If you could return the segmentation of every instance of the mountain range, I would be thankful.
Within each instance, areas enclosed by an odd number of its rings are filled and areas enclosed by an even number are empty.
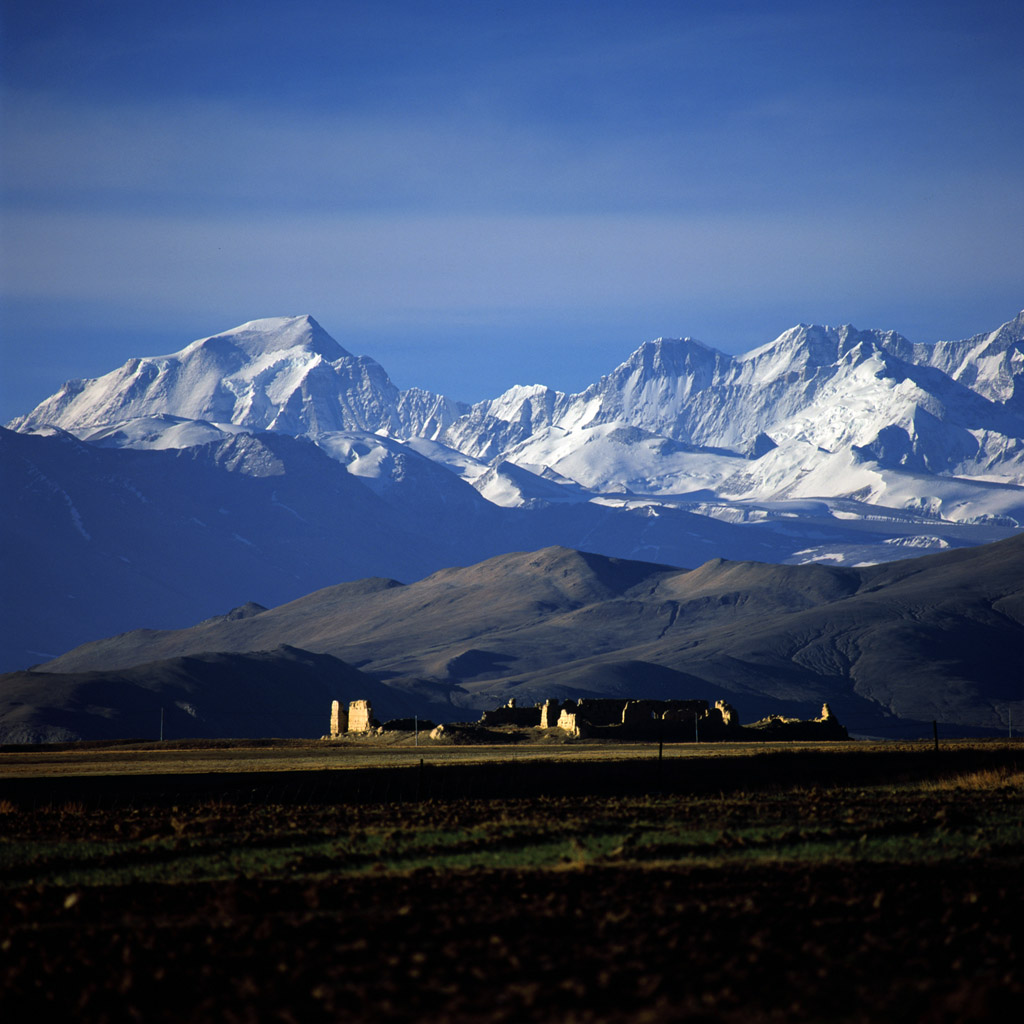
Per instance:
[[[498,556],[470,567],[446,569],[410,584],[379,578],[338,584],[272,609],[248,605],[180,631],[135,631],[84,645],[34,671],[9,674],[0,681],[0,740],[19,741],[106,735],[113,729],[142,729],[131,735],[153,735],[160,707],[191,716],[186,734],[262,735],[275,708],[278,735],[292,727],[324,732],[330,698],[370,697],[381,718],[408,713],[443,721],[471,718],[514,697],[523,706],[549,698],[622,697],[728,699],[749,721],[767,713],[812,718],[826,701],[854,735],[927,737],[935,720],[946,733],[1001,731],[1024,719],[1021,679],[1024,644],[1024,535],[997,543],[874,566],[778,565],[713,559],[693,571],[558,548]]]
[[[347,352],[308,315],[257,320],[195,342],[168,356],[136,358],[98,379],[73,381],[0,431],[0,467],[4,486],[0,669],[25,669],[94,639],[141,628],[177,630],[250,602],[272,608],[343,581],[382,576],[410,584],[443,569],[554,546],[670,566],[700,567],[711,560],[852,568],[999,541],[1018,534],[1024,521],[1024,312],[1003,326],[968,339],[921,346],[893,332],[800,325],[745,355],[731,356],[690,339],[659,339],[640,346],[626,361],[577,395],[526,384],[474,406],[420,389],[399,390],[376,361]]]

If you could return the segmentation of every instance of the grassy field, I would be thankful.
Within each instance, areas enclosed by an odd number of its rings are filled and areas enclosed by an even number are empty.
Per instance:
[[[1007,743],[910,744],[762,745],[654,748],[374,749],[368,744],[313,746],[297,743],[181,750],[100,747],[0,753],[0,1006],[11,1021],[47,1009],[82,1020],[662,1021],[676,1019],[747,1021],[1013,1020],[1024,992],[1019,946],[1024,832],[1024,748]]]
[[[260,745],[246,740],[224,741],[217,745],[188,741],[56,745],[31,749],[0,750],[0,777],[258,771],[300,771],[392,767],[417,764],[421,758],[432,764],[475,764],[560,759],[604,761],[651,757],[656,748],[649,744],[573,741],[556,746],[544,744],[455,746],[431,743],[425,739],[417,747],[409,735],[404,743],[352,739],[345,741],[279,740]],[[669,747],[671,757],[743,755],[757,749],[749,744],[694,744]]]
[[[492,732],[509,734],[513,741],[499,744],[434,742],[421,733],[415,746],[412,733],[398,733],[377,737],[348,736],[338,740],[287,739],[173,740],[167,741],[143,740],[101,741],[29,746],[0,746],[0,779],[97,775],[142,775],[168,773],[302,771],[397,767],[415,765],[421,760],[434,765],[585,761],[593,763],[657,758],[659,751],[658,743],[568,738],[563,732],[498,727]],[[931,739],[925,741],[791,742],[753,741],[663,744],[665,759],[732,760],[782,752],[858,758],[864,755],[934,753]],[[1017,749],[1012,741],[942,740],[939,753],[964,757],[973,752]]]

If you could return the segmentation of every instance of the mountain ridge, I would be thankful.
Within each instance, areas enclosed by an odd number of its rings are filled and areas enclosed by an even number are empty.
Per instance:
[[[310,315],[257,320],[195,342],[169,357],[134,358],[102,378],[72,382],[24,416],[11,421],[11,429],[32,430],[48,424],[72,431],[133,419],[143,396],[147,412],[294,433],[347,428],[390,431],[400,436],[460,437],[458,449],[474,455],[473,447],[497,453],[481,441],[469,441],[470,425],[503,422],[513,444],[523,439],[522,433],[551,425],[584,426],[619,419],[681,441],[744,448],[779,419],[779,396],[759,400],[756,419],[740,417],[726,430],[705,406],[734,411],[737,405],[750,405],[750,388],[784,388],[783,419],[809,404],[822,384],[869,362],[876,378],[901,383],[931,372],[929,395],[941,384],[962,401],[972,395],[979,411],[1002,406],[1009,424],[1018,427],[1014,396],[1024,392],[1024,311],[995,330],[960,341],[915,346],[896,332],[800,324],[773,341],[735,357],[692,339],[661,338],[641,345],[618,367],[578,394],[565,394],[541,385],[517,385],[496,398],[469,406],[418,388],[399,393],[376,360],[347,353]],[[226,345],[232,357],[214,357],[217,380],[211,383],[192,361]],[[175,393],[176,374],[188,377],[189,395]],[[232,358],[239,349],[246,353],[248,364]],[[82,397],[92,390],[97,396],[91,406]]]
[[[532,472],[541,464],[595,495],[623,493],[621,481],[587,472],[587,483],[529,453],[538,441],[556,431],[563,449],[581,450],[597,427],[622,424],[712,453],[728,453],[753,461],[781,445],[782,478],[739,472],[748,487],[729,485],[724,466],[696,487],[689,482],[701,469],[665,476],[650,463],[646,477],[659,480],[656,487],[627,486],[628,492],[662,496],[709,488],[735,499],[786,497],[802,474],[838,452],[850,452],[877,465],[880,472],[907,472],[1024,487],[1024,312],[997,329],[957,343],[913,344],[897,332],[801,324],[748,353],[733,357],[692,339],[661,339],[643,344],[610,373],[575,395],[539,385],[517,385],[498,397],[469,406],[421,389],[398,390],[375,360],[347,354],[310,316],[261,319],[195,342],[172,356],[130,361],[101,379],[73,382],[10,425],[25,432],[53,425],[99,443],[132,447],[181,446],[225,432],[266,429],[317,439],[344,430],[362,430],[406,444],[418,439],[439,442],[482,465],[467,481],[481,478],[488,464],[507,462]],[[239,352],[238,339],[244,339],[248,363],[221,359],[205,367],[203,355],[218,346]],[[526,505],[535,500],[527,492],[490,488],[489,497]],[[855,490],[832,478],[823,497],[851,497]],[[970,518],[955,502],[940,501],[947,515]],[[1017,518],[997,493],[995,515]],[[747,495],[750,480],[761,480],[756,495]],[[878,502],[878,489],[868,489],[868,502]],[[162,429],[160,417],[178,417]]]
[[[2,509],[5,633],[0,639],[0,667],[24,667],[96,637],[135,628],[181,626],[247,602],[277,605],[328,584],[366,575],[413,581],[443,567],[472,564],[502,552],[560,546],[633,560],[697,566],[711,557],[786,563],[823,561],[850,566],[995,541],[1024,529],[1024,313],[993,331],[928,348],[892,332],[800,325],[741,356],[730,356],[693,339],[662,339],[642,344],[612,371],[576,395],[524,384],[473,407],[418,388],[398,390],[378,362],[348,353],[309,315],[256,320],[191,343],[172,355],[134,359],[95,381],[71,383],[0,433],[0,471],[9,500]]]
[[[356,666],[409,700],[432,701],[436,719],[459,717],[506,701],[605,695],[652,696],[724,696],[749,714],[788,712],[806,717],[827,700],[854,733],[877,735],[918,735],[933,718],[945,727],[996,730],[1024,712],[1016,678],[1024,636],[1024,535],[992,544],[867,567],[792,566],[713,559],[691,571],[558,548],[502,555],[472,566],[446,569],[411,584],[341,584],[248,617],[203,622],[182,631],[132,634],[95,642],[37,669],[46,676],[101,670],[125,671],[145,661],[185,658],[209,649],[236,654],[288,644]]]
[[[308,314],[302,316],[265,318],[198,340],[167,356],[133,358],[114,371],[93,380],[71,381],[25,416],[11,420],[11,428],[22,431],[53,425],[71,431],[109,427],[142,416],[167,415],[245,428],[296,434],[324,430],[373,429],[442,416],[447,400],[423,391],[400,392],[377,361],[347,352]]]

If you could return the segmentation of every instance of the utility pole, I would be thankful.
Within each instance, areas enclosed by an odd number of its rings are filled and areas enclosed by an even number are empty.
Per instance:
[[[418,716],[414,716],[414,745],[418,747]]]
[[[160,712],[160,741],[162,742],[164,738],[164,709],[165,708],[161,707]]]

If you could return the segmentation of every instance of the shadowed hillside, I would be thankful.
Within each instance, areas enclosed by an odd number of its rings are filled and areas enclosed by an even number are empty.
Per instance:
[[[562,548],[501,556],[467,568],[446,569],[411,585],[372,579],[325,588],[292,603],[240,617],[229,614],[177,632],[138,631],[89,644],[43,666],[49,674],[126,668],[143,662],[204,653],[266,651],[284,644],[336,657],[387,683],[386,691],[435,702],[430,717],[450,720],[516,697],[521,705],[550,697],[614,696],[729,699],[747,720],[774,712],[809,718],[827,701],[854,734],[917,735],[934,720],[962,731],[1006,730],[1008,714],[1024,723],[1019,680],[1024,642],[1024,536],[991,545],[870,567],[787,566],[714,560],[692,571],[596,556]]]
[[[0,742],[18,744],[85,739],[158,738],[162,727],[165,739],[236,737],[317,737],[328,731],[330,701],[369,698],[385,718],[416,714],[423,704],[387,687],[331,656],[283,646],[275,650],[244,654],[198,654],[141,664],[131,668],[58,674],[22,672],[5,675],[0,683]]]

